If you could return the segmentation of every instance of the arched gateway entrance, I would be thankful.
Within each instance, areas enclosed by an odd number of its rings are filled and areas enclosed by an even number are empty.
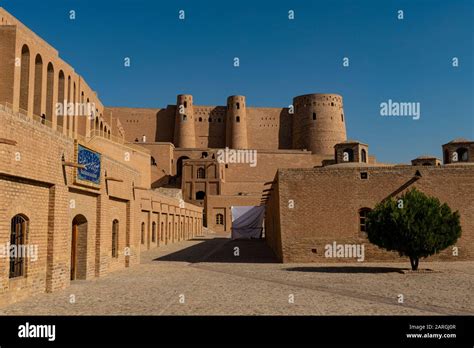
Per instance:
[[[78,215],[73,218],[72,224],[71,252],[70,280],[81,279],[86,279],[87,263],[87,219],[82,215]]]

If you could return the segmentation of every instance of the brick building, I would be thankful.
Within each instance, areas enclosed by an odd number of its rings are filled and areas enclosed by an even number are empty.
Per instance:
[[[368,146],[356,141],[344,142],[335,146],[336,160],[330,164],[309,169],[279,169],[273,181],[268,185],[270,193],[265,200],[266,208],[265,232],[267,242],[282,262],[354,262],[354,258],[328,258],[325,254],[325,247],[334,243],[338,245],[365,245],[365,261],[388,261],[399,260],[398,254],[387,252],[369,243],[365,231],[365,216],[379,202],[388,197],[395,197],[413,187],[448,204],[453,211],[459,211],[462,233],[454,248],[448,248],[439,254],[430,257],[431,260],[473,260],[474,243],[474,163],[472,157],[474,142],[463,139],[458,139],[442,146],[446,161],[441,165],[439,160],[431,156],[422,156],[412,161],[412,165],[392,165],[372,163],[366,163],[363,151],[368,152]],[[300,188],[304,181],[304,191]]]
[[[151,190],[152,159],[148,149],[124,141],[124,130],[118,119],[105,109],[96,94],[74,70],[58,56],[58,52],[0,7],[0,252],[0,305],[12,302],[36,293],[53,291],[67,287],[73,279],[90,279],[138,263],[141,251],[164,244],[190,238],[202,232],[202,208],[156,191]],[[87,104],[86,112],[58,113],[57,103]],[[11,258],[4,252],[12,246],[24,245],[32,247],[31,252]]]
[[[231,231],[231,206],[250,205],[260,205],[265,188],[265,183],[272,180],[278,168],[311,168],[334,158],[334,145],[346,140],[346,133],[342,97],[335,94],[311,94],[295,97],[291,106],[282,108],[249,107],[244,96],[230,96],[224,106],[205,106],[195,105],[192,95],[178,95],[176,105],[168,105],[165,109],[106,107],[106,112],[119,119],[125,130],[126,141],[134,142],[149,150],[154,160],[154,166],[151,180],[154,187],[165,186],[181,188],[186,201],[204,207],[206,226],[218,231]],[[248,160],[249,151],[254,156],[255,164]],[[233,152],[241,157],[232,161]]]

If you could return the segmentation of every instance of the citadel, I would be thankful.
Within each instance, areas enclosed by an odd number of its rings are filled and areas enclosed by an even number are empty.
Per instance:
[[[262,235],[280,262],[347,262],[344,258],[325,258],[324,245],[365,245],[363,261],[399,260],[399,256],[369,245],[365,233],[366,214],[379,202],[414,187],[445,202],[461,215],[462,235],[455,246],[459,252],[456,256],[448,249],[429,259],[449,261],[474,259],[474,141],[460,138],[442,145],[443,160],[430,156],[421,156],[406,164],[379,163],[364,142],[347,139],[343,98],[337,94],[309,94],[293,97],[292,107],[273,108],[248,106],[246,96],[234,95],[213,106],[198,105],[190,94],[179,94],[174,102],[162,108],[135,108],[104,106],[93,89],[70,65],[61,59],[57,51],[5,10],[0,7],[0,244],[38,245],[38,255],[35,261],[25,257],[0,258],[0,306],[39,293],[61,290],[77,279],[92,279],[139,263],[141,252],[201,235],[204,227],[215,233],[230,233],[232,228],[232,207],[252,206],[266,208]],[[57,116],[55,105],[62,102],[96,106],[88,115]],[[254,151],[247,161],[231,160],[229,150]]]

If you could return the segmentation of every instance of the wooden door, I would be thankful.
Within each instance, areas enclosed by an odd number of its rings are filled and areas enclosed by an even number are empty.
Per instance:
[[[72,233],[71,254],[71,280],[75,280],[76,279],[76,275],[77,255],[77,241],[78,229],[78,225],[74,224],[72,228]]]

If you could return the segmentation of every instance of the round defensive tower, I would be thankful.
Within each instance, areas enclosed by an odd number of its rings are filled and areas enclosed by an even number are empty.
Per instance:
[[[227,147],[235,149],[248,149],[247,129],[247,125],[246,102],[244,96],[230,96],[227,100],[227,108],[226,131],[226,143]]]
[[[175,127],[174,142],[176,147],[183,148],[195,148],[196,143],[195,140],[195,132],[193,103],[193,99],[192,95],[181,94],[177,96],[177,101],[175,119]]]
[[[334,155],[334,145],[342,142],[346,140],[346,134],[345,119],[342,96],[335,94],[308,94],[293,98],[294,116],[292,124],[292,140],[294,149],[308,149],[314,154],[327,156]]]

